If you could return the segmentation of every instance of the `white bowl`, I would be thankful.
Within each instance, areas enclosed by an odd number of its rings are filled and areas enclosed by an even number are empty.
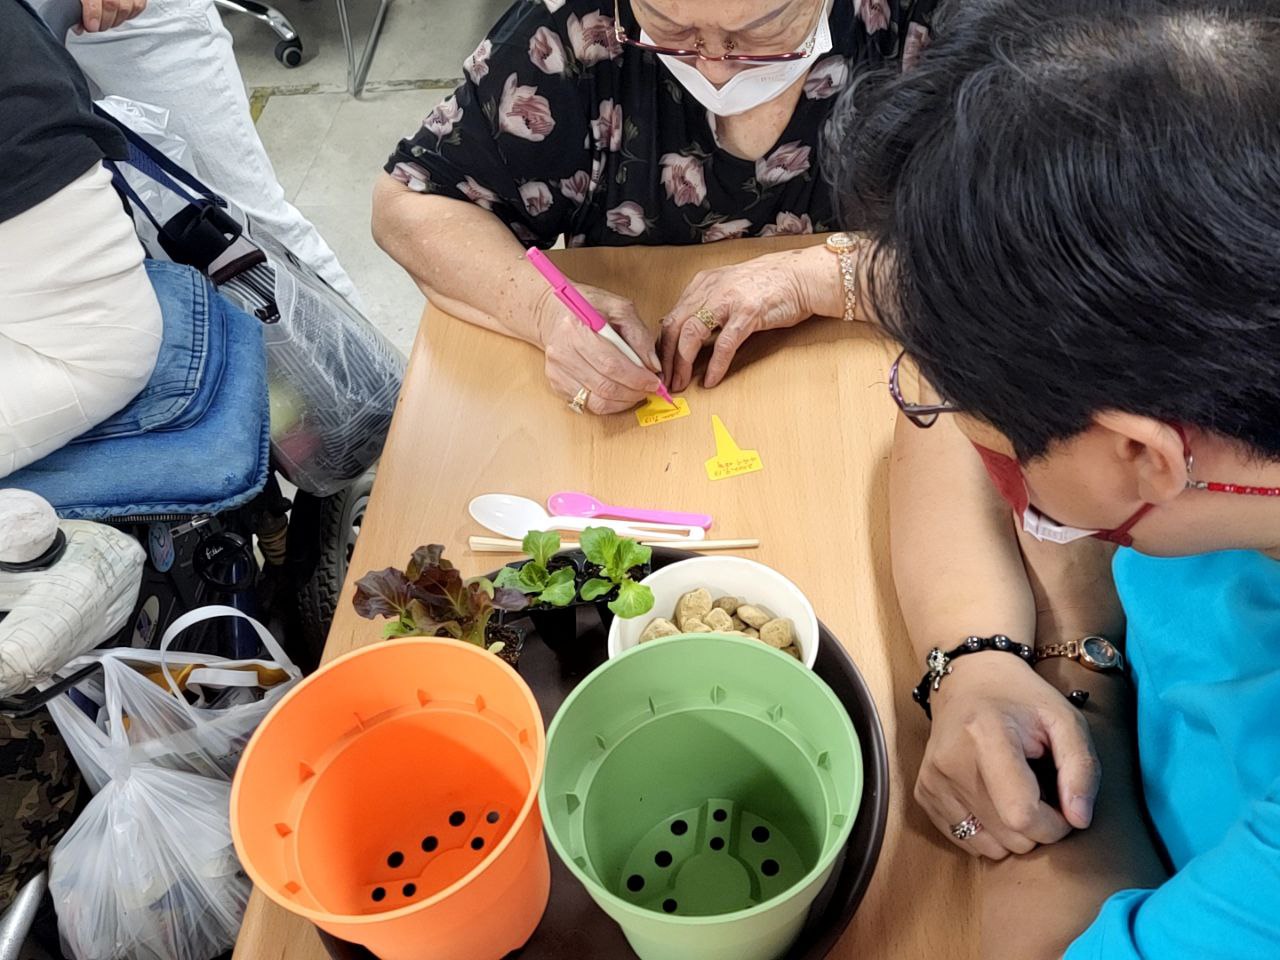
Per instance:
[[[644,629],[654,619],[660,617],[671,619],[678,601],[684,594],[700,587],[706,587],[715,599],[725,596],[735,596],[744,602],[763,606],[776,616],[790,619],[794,625],[802,662],[811,669],[816,661],[819,642],[818,622],[812,606],[796,585],[776,571],[760,563],[740,557],[724,556],[703,556],[680,561],[661,568],[640,581],[651,588],[655,601],[653,609],[644,615],[629,619],[614,617],[608,636],[608,656],[612,658],[637,645]]]

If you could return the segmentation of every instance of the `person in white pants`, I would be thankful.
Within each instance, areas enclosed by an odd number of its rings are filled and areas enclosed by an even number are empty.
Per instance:
[[[142,0],[82,0],[84,31],[67,35],[67,47],[88,78],[106,95],[115,95],[169,109],[170,130],[189,144],[202,177],[212,189],[228,198],[354,305],[360,305],[354,285],[317,229],[287,200],[254,125],[229,32],[225,29],[211,0],[147,0],[141,13],[133,13]],[[37,13],[45,5],[64,0],[36,0]],[[132,18],[121,21],[119,11],[127,6]]]

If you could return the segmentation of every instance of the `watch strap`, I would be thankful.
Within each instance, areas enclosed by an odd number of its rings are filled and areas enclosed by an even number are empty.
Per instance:
[[[836,255],[841,276],[844,298],[844,311],[842,319],[846,322],[856,321],[857,297],[857,259],[855,255],[865,245],[848,233],[836,233],[826,240],[826,247]]]
[[[1081,640],[1071,640],[1065,642],[1048,644],[1037,646],[1035,650],[1035,662],[1040,662],[1047,659],[1059,657],[1074,660],[1078,660],[1081,650]]]

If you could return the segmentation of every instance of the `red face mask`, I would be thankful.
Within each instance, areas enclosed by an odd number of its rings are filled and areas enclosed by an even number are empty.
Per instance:
[[[1129,547],[1134,542],[1130,532],[1134,526],[1155,504],[1145,504],[1120,527],[1109,530],[1089,530],[1060,524],[1047,517],[1030,504],[1026,483],[1019,464],[1014,458],[974,443],[989,476],[1003,500],[1010,506],[1021,522],[1023,529],[1038,540],[1064,544],[1091,537]]]

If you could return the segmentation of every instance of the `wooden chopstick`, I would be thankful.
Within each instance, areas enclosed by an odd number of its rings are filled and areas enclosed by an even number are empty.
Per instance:
[[[760,540],[751,538],[742,539],[657,541],[641,541],[644,545],[655,547],[670,547],[695,552],[759,548]],[[473,552],[488,553],[522,553],[522,543],[516,540],[478,536],[470,536],[469,541],[470,548]],[[580,545],[575,542],[562,542],[561,549],[576,549]]]

